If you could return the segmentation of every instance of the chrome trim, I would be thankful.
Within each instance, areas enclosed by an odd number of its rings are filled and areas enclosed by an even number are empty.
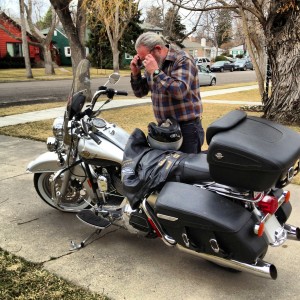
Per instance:
[[[287,234],[287,238],[289,239],[300,240],[300,228],[298,227],[293,226],[288,224],[284,224],[284,229],[286,230]]]
[[[275,280],[277,277],[277,270],[274,265],[264,261],[258,258],[255,264],[249,264],[237,261],[232,259],[228,259],[204,253],[196,252],[190,249],[184,247],[178,244],[177,245],[178,249],[189,254],[200,257],[207,260],[224,267],[231,268],[236,270],[243,271],[247,272],[253,275]]]
[[[165,243],[166,245],[170,246],[174,246],[177,242],[173,238],[169,236],[165,233],[164,232],[159,223],[152,217],[151,213],[149,213],[147,206],[147,199],[145,198],[142,203],[142,207],[144,211],[147,216],[155,225],[157,229],[162,237],[162,239]]]
[[[170,216],[158,213],[157,216],[159,218],[174,222],[175,221],[179,220],[178,219],[177,217]]]
[[[219,253],[220,251],[220,249],[218,243],[215,239],[210,239],[209,242],[213,251],[216,253]]]

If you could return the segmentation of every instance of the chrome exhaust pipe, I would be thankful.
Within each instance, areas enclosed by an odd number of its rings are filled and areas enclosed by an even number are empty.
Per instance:
[[[258,259],[255,264],[249,264],[230,259],[223,258],[203,253],[196,252],[177,244],[176,246],[182,251],[202,258],[224,267],[235,269],[235,270],[247,272],[251,274],[269,279],[276,280],[277,276],[277,270],[275,266],[262,260]]]
[[[285,224],[284,227],[285,231],[286,229],[288,239],[299,240],[300,240],[300,229],[299,227],[295,227],[291,225],[287,224]]]

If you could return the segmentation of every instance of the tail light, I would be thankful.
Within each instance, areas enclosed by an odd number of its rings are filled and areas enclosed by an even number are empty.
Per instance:
[[[262,200],[257,203],[257,205],[262,212],[266,214],[268,213],[270,214],[274,214],[278,208],[278,200],[274,196],[266,195]]]

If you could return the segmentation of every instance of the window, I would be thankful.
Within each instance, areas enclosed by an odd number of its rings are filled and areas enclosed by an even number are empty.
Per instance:
[[[125,53],[125,59],[128,60],[132,60],[133,58],[133,56],[127,53]]]
[[[70,47],[66,47],[65,46],[64,51],[66,57],[71,57],[71,51]]]
[[[22,46],[22,44],[20,43],[7,43],[7,53],[12,57],[23,57]]]
[[[64,47],[64,51],[65,57],[71,57],[71,48],[69,47]],[[89,53],[89,48],[87,47],[85,47],[86,53],[86,57]]]

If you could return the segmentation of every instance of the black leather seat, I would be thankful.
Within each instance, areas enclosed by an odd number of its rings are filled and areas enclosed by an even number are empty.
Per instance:
[[[207,153],[201,153],[199,154],[189,154],[184,158],[175,166],[173,168],[168,177],[167,181],[176,181],[186,183],[200,183],[204,181],[212,181],[209,171],[209,166],[207,162]]]

